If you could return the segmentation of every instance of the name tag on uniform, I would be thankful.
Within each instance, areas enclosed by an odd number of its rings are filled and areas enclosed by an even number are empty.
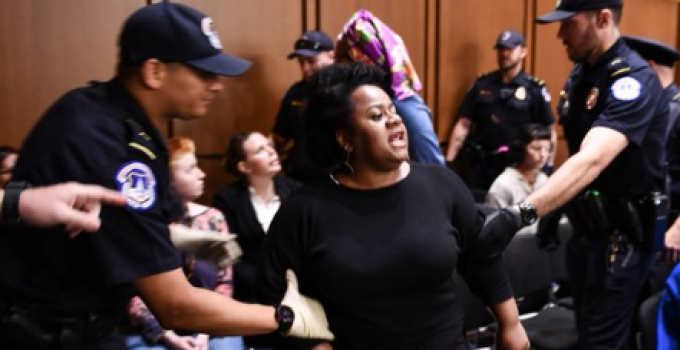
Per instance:
[[[145,211],[151,208],[156,203],[156,181],[155,176],[150,168],[145,164],[138,161],[134,161],[125,164],[118,170],[115,177],[119,190],[127,199],[127,206],[132,209],[138,211]]]

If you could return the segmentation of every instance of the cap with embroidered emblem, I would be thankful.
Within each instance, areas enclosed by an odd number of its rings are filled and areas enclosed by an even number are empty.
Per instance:
[[[505,48],[512,49],[518,46],[525,46],[525,40],[523,36],[518,32],[514,30],[505,30],[500,33],[498,37],[494,46],[494,49]]]
[[[315,56],[322,52],[334,50],[334,44],[332,40],[328,35],[321,31],[315,30],[304,32],[302,35],[294,44],[294,51],[288,55],[288,59],[292,59],[299,56],[310,58]]]
[[[569,18],[583,11],[598,10],[608,8],[616,9],[617,8],[622,8],[623,4],[623,0],[558,0],[554,11],[537,18],[535,21],[541,24],[559,21]]]
[[[236,76],[244,73],[252,64],[248,61],[223,52],[221,43],[211,18],[200,12],[188,6],[167,1],[146,6],[133,13],[124,24],[119,37],[120,61],[121,65],[128,66],[140,65],[149,59],[154,58],[164,62],[180,62],[200,70],[218,75],[229,76]]]

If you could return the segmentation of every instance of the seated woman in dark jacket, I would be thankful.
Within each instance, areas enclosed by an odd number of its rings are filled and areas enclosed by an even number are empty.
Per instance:
[[[479,242],[484,216],[477,210],[471,194],[459,177],[445,167],[409,162],[407,130],[390,97],[389,79],[380,68],[359,63],[323,68],[311,78],[307,92],[307,109],[304,116],[308,155],[318,165],[331,173],[328,182],[308,185],[295,192],[281,207],[270,228],[258,272],[258,286],[262,303],[278,304],[285,292],[285,271],[290,268],[297,273],[300,290],[318,299],[326,311],[330,327],[336,338],[333,342],[286,342],[286,348],[351,350],[390,349],[462,350],[468,348],[463,332],[463,317],[453,273],[459,272],[478,296],[490,307],[498,322],[498,348],[520,350],[528,349],[528,340],[518,318],[518,311],[500,256],[486,252]]]
[[[243,253],[240,261],[234,265],[234,298],[244,302],[255,302],[256,297],[254,292],[257,266],[268,227],[281,202],[289,196],[292,191],[301,185],[295,181],[277,174],[281,171],[278,155],[269,139],[257,131],[235,134],[229,142],[225,163],[225,170],[237,176],[239,180],[218,192],[214,198],[214,206],[222,211],[229,225],[231,233],[236,234]],[[266,337],[245,337],[246,347],[269,347]]]

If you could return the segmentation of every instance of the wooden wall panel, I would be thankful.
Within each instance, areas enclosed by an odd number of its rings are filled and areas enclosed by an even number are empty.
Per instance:
[[[439,73],[437,120],[435,125],[441,141],[447,141],[454,122],[453,118],[457,114],[457,110],[466,92],[476,78],[482,73],[497,69],[496,54],[492,48],[498,35],[502,30],[510,28],[525,33],[525,0],[477,0],[475,1],[441,1],[439,10],[440,20],[439,49]]]
[[[94,79],[108,79],[113,75],[117,52],[116,43],[119,30],[124,19],[136,9],[146,4],[145,0],[100,1],[74,0],[44,1],[40,0],[0,1],[0,102],[1,110],[0,144],[19,145],[43,112],[60,96],[70,89],[81,86]]]
[[[343,26],[355,12],[361,9],[369,10],[402,37],[405,43],[416,70],[424,86],[426,86],[425,78],[426,44],[426,1],[420,0],[402,0],[397,3],[393,0],[346,0],[342,1],[332,0],[319,0],[319,15],[320,29],[329,34],[335,40]]]

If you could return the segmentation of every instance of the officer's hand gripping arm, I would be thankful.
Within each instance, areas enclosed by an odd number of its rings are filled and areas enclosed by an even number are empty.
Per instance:
[[[288,287],[281,304],[290,307],[294,313],[294,322],[287,335],[303,338],[312,338],[329,340],[333,340],[334,336],[328,329],[329,325],[323,308],[318,301],[300,294],[298,290],[298,284],[296,276],[292,270],[287,270],[286,275],[288,283]]]
[[[518,230],[522,228],[522,221],[518,209],[514,207],[506,207],[487,215],[485,222],[479,234],[471,244],[471,247],[474,251],[474,258],[483,259],[494,257],[502,253],[515,235]]]

